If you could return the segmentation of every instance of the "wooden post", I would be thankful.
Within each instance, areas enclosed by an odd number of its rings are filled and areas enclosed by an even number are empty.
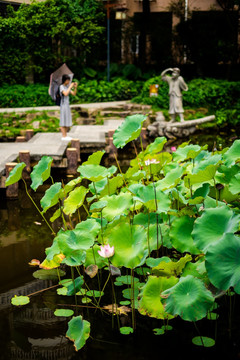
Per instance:
[[[77,172],[78,162],[78,153],[76,148],[68,148],[66,152],[67,157],[67,161],[68,165],[67,172],[69,174],[73,174],[74,176]]]
[[[144,150],[147,146],[147,130],[146,128],[142,128],[140,136],[141,136],[142,140],[142,143]]]
[[[34,135],[34,130],[32,129],[27,129],[26,132],[26,140],[29,141]]]
[[[25,136],[17,136],[16,138],[16,142],[25,142],[26,141]]]
[[[12,199],[17,198],[18,196],[18,181],[17,183],[10,185],[6,188],[6,197]],[[8,177],[10,172],[17,164],[18,163],[13,162],[11,163],[6,163],[5,167],[6,171],[6,178]]]
[[[23,150],[19,152],[19,158],[20,162],[24,162],[26,165],[26,166],[23,170],[23,171],[22,175],[25,180],[28,179],[29,179],[29,174],[31,170],[30,156],[30,152],[27,150]]]
[[[82,161],[81,160],[80,155],[80,140],[78,139],[72,139],[71,143],[71,147],[76,149],[77,150],[78,158],[78,162]]]

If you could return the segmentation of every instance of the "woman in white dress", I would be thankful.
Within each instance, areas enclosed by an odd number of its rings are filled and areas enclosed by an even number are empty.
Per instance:
[[[71,137],[67,136],[67,133],[72,125],[72,119],[70,105],[69,98],[69,94],[75,96],[77,92],[77,83],[71,83],[70,84],[71,80],[70,76],[66,74],[62,76],[62,83],[60,86],[59,90],[61,98],[60,109],[60,127],[62,135],[62,140],[66,141],[70,141]]]

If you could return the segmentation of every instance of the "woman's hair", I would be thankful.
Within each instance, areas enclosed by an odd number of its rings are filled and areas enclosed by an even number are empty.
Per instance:
[[[62,77],[62,84],[64,84],[66,80],[71,80],[70,76],[66,74],[65,73]]]

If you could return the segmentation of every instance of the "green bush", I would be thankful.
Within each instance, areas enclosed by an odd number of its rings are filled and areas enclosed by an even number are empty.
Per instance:
[[[137,95],[141,89],[142,83],[121,79],[117,79],[112,82],[91,80],[82,79],[79,84],[77,96],[71,99],[71,103],[80,103],[99,102],[121,100],[127,100]],[[36,84],[34,85],[21,85],[3,86],[0,90],[0,107],[3,108],[43,106],[55,105],[48,93],[48,86],[40,84]]]

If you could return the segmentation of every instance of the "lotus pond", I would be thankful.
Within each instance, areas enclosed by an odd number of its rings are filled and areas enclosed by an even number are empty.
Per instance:
[[[5,254],[2,278],[7,277],[15,293],[5,292],[5,297],[11,297],[12,308],[3,306],[1,321],[1,346],[3,359],[92,359],[96,357],[103,359],[152,359],[157,350],[163,356],[171,355],[186,358],[210,359],[214,356],[231,359],[240,358],[240,316],[239,305],[240,283],[240,240],[239,236],[240,210],[240,140],[236,140],[229,148],[210,150],[205,146],[183,143],[171,154],[163,149],[167,139],[160,137],[136,154],[126,171],[122,169],[116,156],[116,164],[108,167],[100,165],[105,152],[97,151],[78,167],[79,176],[68,182],[55,181],[51,174],[51,157],[43,157],[33,169],[30,185],[21,177],[25,164],[20,162],[12,171],[7,180],[8,186],[18,181],[24,182],[25,192],[19,202],[10,202],[8,220],[12,227],[17,221],[22,222],[22,232],[29,237],[24,249]],[[141,114],[129,117],[114,133],[114,143],[117,148],[122,148],[139,137],[145,117]],[[17,264],[19,255],[29,259],[21,269]],[[26,284],[21,288],[23,277],[18,284],[18,273],[25,274]],[[29,278],[32,266],[33,280]],[[17,230],[15,236],[22,237]]]

